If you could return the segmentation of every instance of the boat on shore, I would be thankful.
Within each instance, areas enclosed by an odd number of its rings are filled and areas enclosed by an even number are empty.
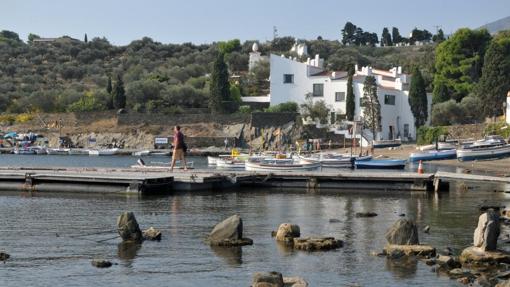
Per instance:
[[[475,147],[464,148],[457,150],[457,157],[459,161],[487,160],[494,159],[504,158],[510,156],[510,144],[499,144],[495,145],[482,145]]]
[[[89,155],[94,156],[110,156],[118,154],[119,148],[108,148],[106,149],[95,149],[89,150]]]
[[[436,144],[432,144],[423,146],[420,146],[419,149],[421,151],[442,150],[447,150],[456,149],[456,145],[452,143],[446,142],[438,142],[436,146]]]
[[[309,171],[318,170],[322,165],[318,162],[311,163],[307,162],[303,162],[292,159],[266,159],[258,161],[252,161],[248,160],[245,164],[245,169],[248,171]]]
[[[455,149],[448,149],[446,150],[428,150],[420,152],[412,153],[410,154],[409,159],[410,162],[426,161],[439,160],[453,159],[457,158],[457,150]]]
[[[373,143],[373,148],[381,148],[396,147],[401,146],[401,139],[396,139],[392,140],[374,140]]]
[[[354,164],[356,169],[404,169],[406,164],[406,160],[394,159],[370,159],[372,160],[355,161]]]

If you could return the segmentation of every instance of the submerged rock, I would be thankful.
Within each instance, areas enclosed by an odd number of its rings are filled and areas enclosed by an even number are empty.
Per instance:
[[[155,227],[151,227],[143,231],[143,238],[146,240],[156,241],[160,241],[161,240],[162,234],[160,230],[153,228]]]
[[[234,215],[217,224],[210,233],[207,239],[210,245],[223,246],[235,246],[252,245],[253,241],[248,238],[243,238],[243,227],[242,220],[239,215]]]
[[[292,224],[288,223],[282,223],[284,224],[280,224],[280,225],[275,236],[277,241],[280,241],[288,243],[293,243],[293,239],[296,238],[300,237],[300,227],[297,225]]]
[[[134,213],[130,212],[124,212],[119,216],[117,220],[117,224],[118,232],[123,241],[142,242],[143,240],[143,236],[136,219]]]
[[[429,227],[428,225],[424,227],[423,232],[425,233],[429,233],[430,231],[430,225]]]
[[[328,250],[335,249],[339,248],[343,246],[343,241],[335,239],[334,237],[310,237],[308,238],[294,238],[293,240],[294,248],[300,250],[311,251]]]
[[[112,263],[110,261],[103,259],[93,259],[91,262],[92,266],[99,268],[107,268],[112,266]]]
[[[378,215],[377,213],[373,212],[359,212],[354,215],[359,218],[374,217]]]
[[[4,262],[10,258],[10,255],[9,254],[4,252],[0,252],[0,261],[4,261]]]
[[[339,219],[331,218],[330,220],[329,218],[329,223],[338,223],[342,221]]]
[[[492,209],[489,209],[488,211],[479,216],[478,225],[474,232],[473,241],[473,246],[481,248],[484,251],[493,251],[497,249],[497,240],[500,234],[499,217],[498,213]]]
[[[252,283],[251,287],[283,287],[284,285],[283,277],[281,273],[277,272],[258,272],[253,275]]]
[[[452,256],[443,255],[439,255],[436,261],[441,267],[447,269],[451,269],[460,268],[461,266],[460,262],[459,261],[456,257]]]
[[[385,235],[387,240],[390,245],[418,245],[419,243],[417,227],[413,221],[405,219],[398,219],[393,225],[393,226],[388,229]]]
[[[437,250],[433,247],[428,245],[397,245],[389,244],[384,247],[384,251],[387,255],[390,258],[406,256],[413,256],[429,258],[435,256]]]

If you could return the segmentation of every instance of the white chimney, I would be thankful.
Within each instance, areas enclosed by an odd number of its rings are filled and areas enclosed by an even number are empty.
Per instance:
[[[315,57],[315,66],[317,66],[318,68],[319,64],[319,58],[320,60],[319,54],[316,54]]]
[[[398,66],[397,70],[397,74],[402,74],[402,67],[400,66]]]
[[[331,78],[334,79],[336,78],[336,72],[332,72],[332,74]]]
[[[358,64],[355,64],[354,69],[355,69],[355,73],[359,72],[358,71]]]

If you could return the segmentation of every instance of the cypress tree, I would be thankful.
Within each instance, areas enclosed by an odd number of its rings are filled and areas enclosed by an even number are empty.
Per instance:
[[[111,76],[108,76],[108,80],[107,84],[106,91],[108,95],[107,107],[108,109],[112,109],[114,108],[113,101],[113,97],[112,92],[113,90],[112,85],[112,81]]]
[[[381,109],[377,94],[377,83],[375,77],[371,76],[367,76],[364,81],[363,94],[361,105],[363,108],[364,123],[371,128],[374,141],[376,138],[376,133],[379,128],[381,121]]]
[[[228,68],[224,60],[224,53],[219,53],[216,58],[213,67],[211,75],[210,93],[209,102],[209,107],[212,113],[222,113],[226,111],[224,106],[225,102],[230,100],[230,85],[229,81]]]
[[[119,73],[117,76],[117,80],[113,89],[113,104],[115,109],[121,109],[125,108],[126,104],[126,98],[125,91],[121,75]]]
[[[391,46],[393,45],[390,33],[389,32],[388,28],[384,27],[383,30],[381,37],[381,46]]]
[[[87,43],[88,43],[88,38],[86,33],[85,32],[84,38],[84,42]]]
[[[392,29],[392,36],[393,44],[397,44],[402,42],[402,38],[399,32],[398,28],[394,27]]]
[[[484,64],[482,70],[482,75],[476,87],[476,93],[481,100],[483,111],[485,116],[494,117],[501,115],[503,112],[502,106],[506,99],[507,94],[510,89],[510,31],[503,32],[500,32],[490,43],[484,58]]]
[[[355,72],[354,69],[353,65],[349,65],[348,72],[347,90],[346,101],[346,116],[348,121],[352,121],[354,120],[355,110],[355,96],[353,90],[353,76]]]
[[[415,127],[418,128],[424,125],[428,118],[428,107],[427,96],[426,91],[425,82],[421,73],[419,69],[415,67],[412,75],[409,94],[408,100],[410,107],[415,119]]]

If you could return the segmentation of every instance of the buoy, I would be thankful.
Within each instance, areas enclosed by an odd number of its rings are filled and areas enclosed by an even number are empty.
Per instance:
[[[419,174],[423,174],[423,167],[421,159],[419,162],[418,171]]]

